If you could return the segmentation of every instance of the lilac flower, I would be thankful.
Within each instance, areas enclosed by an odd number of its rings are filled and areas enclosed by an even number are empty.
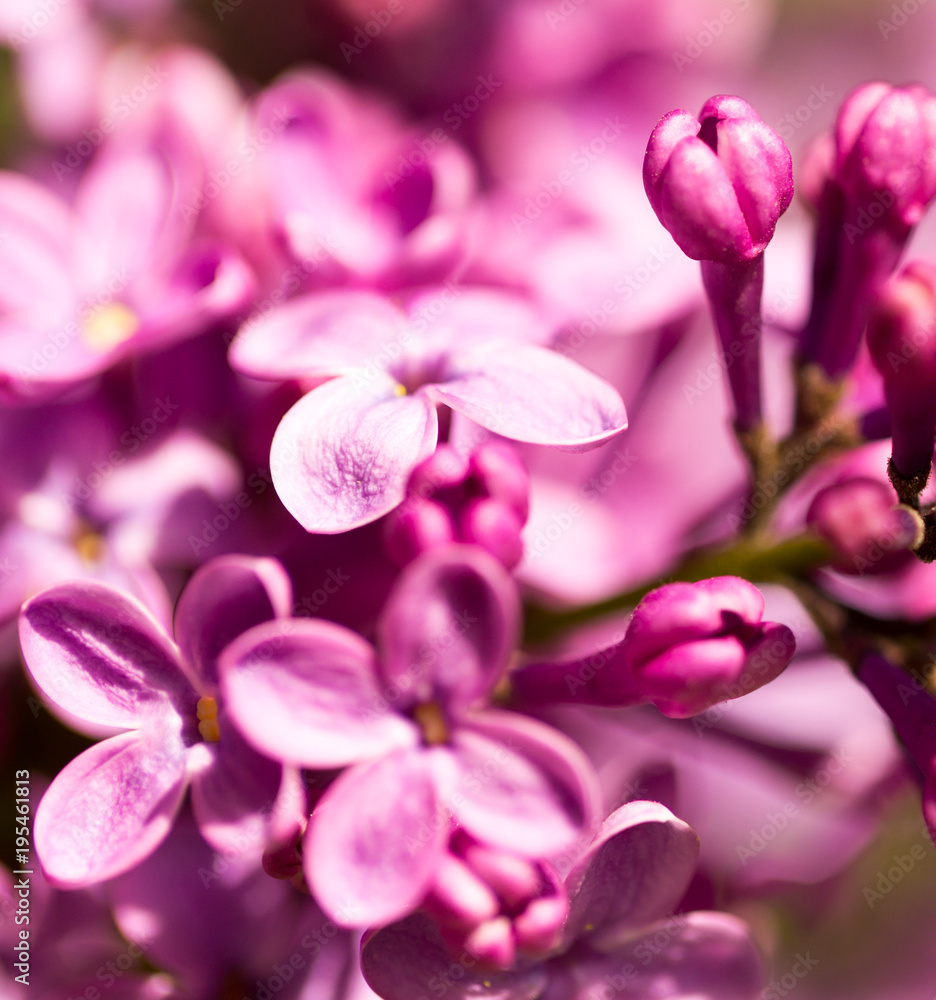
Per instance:
[[[739,577],[720,577],[692,583],[667,584],[653,591],[642,600],[635,611],[623,641],[582,660],[558,664],[533,664],[513,674],[515,696],[521,705],[571,701],[604,705],[627,705],[651,702],[666,716],[683,718],[701,713],[716,702],[746,694],[779,676],[796,651],[793,634],[787,626],[763,620],[764,600],[757,588]]]
[[[523,301],[493,290],[446,288],[411,299],[406,314],[385,298],[365,292],[332,292],[295,298],[254,327],[242,330],[231,346],[231,360],[236,369],[258,378],[325,381],[294,405],[279,424],[270,449],[275,488],[286,507],[308,531],[341,532],[377,519],[402,502],[410,472],[435,450],[439,432],[436,408],[441,403],[502,437],[574,451],[596,447],[627,427],[624,406],[617,392],[604,380],[569,360],[538,346],[547,333],[535,314]]]
[[[464,459],[451,445],[442,445],[412,473],[407,488],[407,499],[387,519],[385,533],[388,550],[403,566],[428,548],[457,542],[480,545],[497,558],[510,570],[516,566],[523,554],[521,531],[529,509],[529,477],[518,455],[506,442],[488,441]]]
[[[110,878],[133,867],[152,852],[166,836],[190,783],[196,816],[204,836],[220,850],[236,840],[244,825],[257,822],[275,798],[282,768],[245,744],[232,724],[218,690],[217,655],[244,628],[286,613],[291,601],[289,580],[275,561],[225,555],[200,568],[184,591],[175,612],[176,645],[138,601],[105,584],[92,581],[67,582],[42,592],[24,605],[20,619],[20,639],[27,668],[42,693],[92,728],[122,731],[86,750],[60,772],[41,801],[36,814],[35,845],[48,879],[62,887],[79,887]]]
[[[760,388],[760,348],[763,253],[773,234],[778,218],[789,206],[793,193],[791,156],[782,139],[740,97],[716,96],[705,104],[697,120],[684,111],[674,111],[663,117],[651,134],[644,163],[644,180],[647,194],[657,215],[687,255],[702,262],[702,274],[723,348],[739,429],[743,434],[756,431],[762,420]]]
[[[908,480],[918,479],[921,488],[925,484],[932,466],[934,443],[936,436],[936,266],[923,262],[915,262],[906,266],[884,289],[873,307],[868,329],[868,344],[875,366],[883,379],[893,441],[892,461],[901,478]]]
[[[697,997],[701,1000],[754,1000],[763,984],[763,964],[745,925],[735,917],[720,913],[690,912],[665,919],[679,903],[692,877],[698,854],[698,840],[693,830],[657,802],[631,802],[612,813],[588,848],[563,880],[572,905],[560,943],[549,958],[507,971],[493,970],[469,951],[453,956],[430,918],[420,913],[374,933],[362,948],[362,967],[368,983],[385,1000],[405,1000],[443,990],[459,1000],[470,997],[506,1000],[586,1000],[608,990],[624,999]]]
[[[453,546],[425,554],[406,569],[378,625],[379,653],[356,634],[332,623],[304,620],[270,623],[251,629],[226,649],[219,664],[225,701],[242,732],[260,751],[287,763],[322,769],[354,764],[323,795],[305,833],[303,855],[307,880],[323,909],[336,920],[366,926],[398,919],[420,904],[436,879],[455,822],[484,845],[537,860],[567,848],[591,823],[593,779],[575,747],[543,724],[515,714],[483,707],[503,675],[514,646],[518,623],[517,595],[510,577],[493,558],[475,547]],[[351,905],[354,917],[340,916]]]
[[[197,170],[192,149],[172,129],[164,128],[152,134],[117,137],[102,151],[80,181],[73,210],[52,193],[26,177],[13,174],[0,175],[0,221],[7,236],[0,244],[3,280],[0,286],[0,396],[15,398],[48,395],[98,373],[130,353],[146,350],[198,333],[241,310],[253,294],[254,279],[248,267],[231,248],[216,242],[191,242],[191,229],[175,213],[178,194]]]
[[[464,219],[475,188],[474,163],[451,136],[443,144],[404,127],[385,104],[360,94],[324,72],[293,73],[266,90],[256,102],[253,124],[256,135],[272,137],[260,145],[255,176],[261,199],[268,208],[272,231],[295,261],[316,261],[308,282],[315,288],[351,284],[389,288],[440,281],[448,277],[465,254],[467,235]]]
[[[0,501],[0,623],[14,618],[22,601],[53,584],[88,576],[119,586],[141,600],[160,621],[169,621],[172,605],[153,566],[190,565],[195,561],[188,537],[202,531],[202,520],[236,492],[241,476],[232,457],[190,430],[168,433],[154,449],[140,445],[147,438],[138,425],[130,425],[122,440],[115,416],[95,401],[22,409],[6,414],[0,438],[7,459],[6,478]],[[153,410],[161,423],[147,415],[152,425],[169,427],[174,403],[171,397],[163,397]]]

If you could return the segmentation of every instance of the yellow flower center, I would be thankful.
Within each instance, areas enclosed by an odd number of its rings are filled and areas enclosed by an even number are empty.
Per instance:
[[[113,302],[94,311],[83,320],[81,335],[86,346],[99,353],[104,353],[118,346],[136,333],[140,326],[138,316],[123,303]]]
[[[81,525],[73,536],[72,543],[80,558],[88,565],[94,565],[100,561],[104,552],[104,542],[101,536],[87,525]]]
[[[220,738],[220,732],[217,719],[218,707],[216,699],[210,696],[202,696],[198,701],[196,710],[199,721],[198,728],[201,736],[207,742],[218,742]]]
[[[449,738],[449,733],[447,725],[441,710],[435,702],[428,702],[417,705],[413,710],[413,716],[422,733],[424,741],[429,745],[436,745],[448,742]]]

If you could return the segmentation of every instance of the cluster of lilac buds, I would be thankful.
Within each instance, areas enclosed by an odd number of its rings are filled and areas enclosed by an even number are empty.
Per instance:
[[[772,0],[745,0],[745,18],[698,4],[507,0],[283,0],[263,6],[232,0],[8,0],[0,3],[0,66],[9,79],[0,124],[0,737],[13,844],[0,858],[0,1000],[815,1000],[925,1000],[936,980],[926,854],[936,830],[936,495],[929,483],[936,441],[936,272],[921,219],[936,194],[936,98],[919,84],[864,83],[834,106],[786,113],[758,75]],[[923,803],[917,843],[898,848],[892,819]],[[814,217],[792,210],[794,160],[809,145],[800,178]],[[667,108],[711,92],[713,73],[731,95],[712,96],[697,115]],[[888,50],[913,69],[915,29]],[[793,7],[774,29],[798,53]]]

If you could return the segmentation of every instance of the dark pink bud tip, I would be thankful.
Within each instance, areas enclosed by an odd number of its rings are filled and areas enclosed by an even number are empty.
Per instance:
[[[871,82],[861,86],[851,93],[840,109],[835,129],[837,175],[842,188],[866,212],[869,228],[875,221],[908,229],[917,223],[926,207],[936,194],[936,98],[924,87],[917,85],[895,87],[882,82]]]
[[[651,134],[644,162],[644,183],[650,201],[657,215],[684,252],[691,258],[729,264],[750,261],[762,253],[771,239],[777,220],[790,204],[793,191],[791,155],[784,142],[742,98],[721,95],[708,100],[697,119],[681,109],[664,116]]]

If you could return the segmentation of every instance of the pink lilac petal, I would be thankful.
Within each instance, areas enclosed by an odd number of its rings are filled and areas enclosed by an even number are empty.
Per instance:
[[[532,345],[502,346],[461,354],[451,360],[447,380],[423,389],[434,401],[444,403],[485,428],[510,439],[573,451],[584,451],[600,445],[628,427],[624,405],[616,390],[600,377],[561,355]]]
[[[257,291],[257,277],[242,256],[230,246],[217,243],[198,243],[190,247],[165,280],[147,289],[145,322],[132,342],[135,350],[144,350],[165,346],[209,328],[214,324],[235,316],[250,305]]]
[[[361,953],[362,970],[368,983],[383,1000],[410,1000],[427,992],[433,983],[449,986],[447,995],[456,1000],[535,1000],[541,996],[548,981],[544,966],[538,965],[521,972],[502,972],[480,968],[476,962],[463,962],[460,967],[463,974],[455,978],[449,974],[454,960],[451,951],[443,941],[436,923],[423,913],[415,913],[401,921],[378,931],[364,941]]]
[[[590,832],[599,807],[599,794],[591,768],[579,747],[560,732],[536,720],[510,712],[488,709],[471,717],[452,734],[450,753],[459,770],[455,810],[464,829],[484,844],[525,857],[540,859],[554,856],[570,847],[577,839]]]
[[[153,617],[138,601],[109,585],[90,580],[80,580],[51,587],[25,603],[20,615],[20,640],[28,671],[42,692],[64,708],[92,723],[108,726],[132,728],[142,726],[149,717],[195,701],[196,696],[180,665],[176,648]]]
[[[0,172],[0,224],[7,235],[0,245],[0,307],[4,310],[24,311],[28,315],[61,318],[69,303],[71,286],[68,264],[69,245],[66,237],[71,231],[71,219],[65,203],[32,180],[13,173]]]
[[[188,582],[179,599],[174,616],[174,635],[182,653],[193,672],[199,679],[202,693],[213,693],[218,686],[217,658],[224,647],[249,628],[275,618],[287,617],[292,607],[292,583],[279,562],[274,559],[232,555],[218,557],[199,569]]]
[[[423,290],[406,302],[406,312],[411,324],[419,331],[420,339],[441,350],[456,350],[468,344],[499,343],[548,345],[555,329],[537,310],[532,302],[513,292],[479,286],[463,288],[450,284]]]
[[[417,906],[428,891],[450,835],[450,807],[439,797],[431,752],[414,749],[396,752],[370,764],[353,767],[338,778],[321,800],[310,821],[304,840],[305,873],[311,889],[324,911],[341,925],[362,927],[385,924],[405,916]]]
[[[288,619],[254,626],[224,649],[218,664],[226,706],[241,732],[260,751],[280,761],[318,768],[339,767],[415,744],[418,735],[414,726],[388,706],[378,685],[373,648],[352,631],[329,622],[304,619]]]
[[[699,838],[689,825],[675,816],[664,806],[656,802],[638,801],[619,807],[604,823],[595,840],[569,873],[565,881],[571,902],[570,914],[564,929],[564,940],[568,942],[586,936],[592,946],[607,952],[636,931],[672,912],[680,902],[695,871],[699,853]]]
[[[95,162],[83,179],[75,205],[77,221],[75,259],[81,284],[87,294],[94,294],[116,283],[124,292],[137,276],[165,265],[168,250],[174,249],[175,233],[167,220],[174,219],[173,208],[176,178],[168,157],[145,147],[119,146]]]
[[[168,834],[186,789],[185,749],[177,734],[164,730],[131,732],[102,741],[80,754],[59,773],[37,807],[34,832],[36,849],[49,882],[64,888],[76,888],[108,879],[131,869],[151,853]]]
[[[230,362],[236,370],[256,378],[277,380],[346,374],[378,361],[395,341],[399,348],[413,335],[407,329],[404,316],[396,306],[383,296],[363,291],[331,291],[301,296],[290,301],[263,319],[246,323],[230,346]]]
[[[285,414],[273,438],[270,459],[275,488],[284,505],[306,530],[323,533],[339,533],[366,524],[389,512],[405,498],[406,484],[411,470],[434,450],[439,432],[435,409],[424,395],[399,396],[396,380],[381,374],[369,380],[361,376],[345,376],[333,380],[308,393]]]
[[[401,707],[414,702],[435,701],[456,714],[492,691],[503,675],[518,638],[520,617],[519,600],[514,582],[498,562],[474,546],[454,545],[427,553],[404,572],[386,604],[378,627],[381,675],[388,685],[399,687],[404,693]]]
[[[259,753],[246,743],[222,708],[218,718],[221,737],[217,742],[206,742],[200,746],[210,758],[208,765],[191,776],[192,808],[202,835],[214,849],[223,854],[232,850],[238,855],[251,855],[258,859],[264,847],[263,825],[276,800],[283,774],[282,766]]]

